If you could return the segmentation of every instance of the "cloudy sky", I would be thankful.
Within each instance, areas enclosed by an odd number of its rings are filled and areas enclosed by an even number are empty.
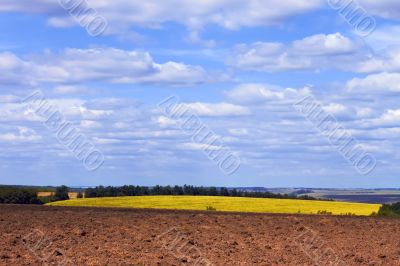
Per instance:
[[[400,187],[400,2],[396,0],[359,0],[357,6],[376,22],[376,26],[369,36],[362,35],[354,23],[349,22],[330,0],[215,0],[199,1],[177,0],[115,0],[111,1],[89,0],[80,2],[95,12],[95,16],[108,23],[101,34],[93,34],[88,26],[90,19],[67,7],[77,1],[38,0],[24,1],[0,0],[0,184],[57,185],[64,184],[76,186],[138,184],[142,185],[171,184],[215,185],[219,186]],[[319,131],[293,107],[294,102],[310,94],[350,132],[364,150],[377,158],[376,168],[369,175],[361,175]],[[226,175],[202,151],[203,146],[182,131],[177,123],[158,109],[157,104],[172,95],[179,96],[182,105],[189,107],[201,120],[241,162],[240,168],[232,175]],[[104,163],[95,171],[89,171],[57,138],[33,109],[21,100],[38,90],[104,155]]]

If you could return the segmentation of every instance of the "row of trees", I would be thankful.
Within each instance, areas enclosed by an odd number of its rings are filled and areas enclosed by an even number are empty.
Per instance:
[[[38,199],[36,191],[27,189],[21,189],[9,187],[0,187],[0,203],[5,204],[41,204],[41,201]]]
[[[254,192],[242,191],[235,189],[230,189],[223,187],[219,188],[215,187],[199,187],[186,185],[182,186],[157,186],[152,187],[136,186],[130,186],[114,187],[110,186],[106,187],[100,186],[93,188],[87,188],[85,191],[85,198],[106,197],[131,196],[162,195],[190,195],[217,196],[240,197],[267,198],[294,199],[298,199],[315,200],[315,198],[308,196],[299,196],[283,194],[276,194],[269,192]]]
[[[65,186],[57,187],[55,191],[54,195],[46,197],[38,197],[38,191],[34,189],[29,189],[17,187],[7,186],[0,186],[0,204],[42,204],[54,201],[66,200],[69,199],[68,193],[69,189]]]

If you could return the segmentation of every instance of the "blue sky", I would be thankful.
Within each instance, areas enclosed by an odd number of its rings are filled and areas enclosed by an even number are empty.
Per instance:
[[[108,24],[101,35],[94,37],[79,23],[84,18],[71,15],[61,4],[71,1],[34,0],[29,2],[0,0],[0,184],[54,185],[65,184],[72,186],[137,184],[142,185],[184,184],[225,186],[318,187],[396,187],[400,185],[399,166],[400,105],[400,3],[393,0],[361,0],[352,2],[377,23],[371,35],[363,36],[336,10],[330,7],[331,0],[233,1],[219,0],[195,2],[186,0],[142,1],[131,0],[105,1],[94,0],[78,1],[94,11]],[[177,125],[157,109],[157,103],[172,95],[177,95],[223,142],[242,161],[239,170],[227,177]],[[360,175],[313,125],[292,107],[296,100],[307,95],[315,97],[361,145],[364,150],[376,158],[377,166],[369,175]],[[95,171],[89,171],[57,139],[44,125],[43,120],[20,100],[37,90],[41,91],[50,102],[104,154],[104,164]]]

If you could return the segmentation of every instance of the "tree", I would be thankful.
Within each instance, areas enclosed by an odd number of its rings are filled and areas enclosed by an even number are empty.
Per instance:
[[[227,188],[223,187],[221,188],[220,189],[220,195],[223,196],[230,196],[230,194]]]
[[[216,187],[210,187],[209,190],[209,195],[212,196],[218,196],[218,191]]]
[[[57,201],[68,200],[69,198],[68,191],[69,193],[69,188],[66,186],[61,186],[56,188],[56,191],[54,195],[54,200]]]
[[[82,192],[78,192],[77,197],[79,199],[83,198],[83,193]]]
[[[231,192],[231,196],[233,197],[237,197],[239,194],[237,190],[238,189],[233,189]]]

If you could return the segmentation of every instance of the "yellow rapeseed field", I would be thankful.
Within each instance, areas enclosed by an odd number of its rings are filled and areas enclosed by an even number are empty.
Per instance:
[[[350,203],[346,202],[315,201],[303,200],[279,199],[248,198],[238,197],[191,196],[137,196],[135,197],[94,198],[80,199],[75,199],[64,201],[50,203],[49,206],[73,206],[96,207],[144,208],[166,209],[183,210],[206,210],[207,206],[211,206],[218,211],[245,212],[272,213],[291,213],[316,214],[320,211],[330,212],[335,215],[341,215],[351,213],[357,215],[369,215],[374,212],[377,212],[381,205],[377,204]]]

